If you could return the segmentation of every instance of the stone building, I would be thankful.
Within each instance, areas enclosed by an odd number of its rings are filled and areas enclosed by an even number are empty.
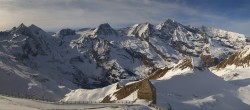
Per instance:
[[[144,80],[139,88],[138,93],[138,99],[144,99],[148,101],[151,101],[154,105],[156,102],[156,90],[155,88],[149,80]]]

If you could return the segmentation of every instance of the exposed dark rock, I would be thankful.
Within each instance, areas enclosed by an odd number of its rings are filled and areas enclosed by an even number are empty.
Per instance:
[[[76,35],[76,32],[74,30],[68,29],[63,29],[58,32],[59,36],[63,36]]]
[[[98,35],[109,36],[118,36],[118,32],[117,34],[116,30],[113,29],[108,23],[104,23],[104,24],[99,25],[99,27],[94,30],[94,35],[100,36]]]

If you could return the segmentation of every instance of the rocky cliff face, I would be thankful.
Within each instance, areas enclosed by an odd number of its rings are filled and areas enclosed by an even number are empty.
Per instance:
[[[250,66],[249,62],[250,64],[250,47],[249,45],[245,47],[232,55],[221,62],[215,67],[218,69],[222,69],[226,67],[226,66],[230,66],[233,65],[237,67],[248,67]]]

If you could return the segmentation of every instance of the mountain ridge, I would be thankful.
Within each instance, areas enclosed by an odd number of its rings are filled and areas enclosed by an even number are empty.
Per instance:
[[[1,45],[0,48],[2,65],[0,68],[12,74],[17,75],[18,79],[23,79],[25,75],[27,82],[23,84],[30,87],[23,89],[21,92],[28,91],[41,93],[36,96],[41,97],[42,86],[46,87],[51,97],[58,92],[62,94],[57,97],[62,97],[64,93],[77,88],[85,88],[89,89],[103,87],[117,82],[123,79],[142,79],[147,77],[154,72],[166,67],[171,67],[180,61],[187,57],[201,57],[209,60],[204,63],[210,67],[216,65],[221,61],[234,53],[248,44],[246,36],[230,32],[207,28],[197,28],[185,26],[175,21],[169,19],[158,25],[153,25],[149,23],[145,23],[137,24],[131,27],[120,29],[114,29],[107,23],[102,24],[94,29],[86,29],[78,31],[70,29],[63,29],[52,35],[49,34],[37,26],[33,25],[27,27],[23,24],[9,31],[0,32]],[[2,80],[2,84],[10,82],[6,80]],[[16,71],[11,71],[5,67],[12,68]],[[19,71],[22,70],[26,71],[25,74]],[[33,80],[31,86],[29,80]],[[12,91],[10,88],[5,91]],[[35,88],[35,90],[29,89],[27,88]],[[7,61],[9,58],[12,60]]]

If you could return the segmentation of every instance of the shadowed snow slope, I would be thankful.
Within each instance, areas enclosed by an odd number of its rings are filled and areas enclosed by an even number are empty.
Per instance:
[[[173,69],[169,71],[161,78],[157,80],[152,81],[152,82],[156,89],[157,99],[157,105],[168,108],[169,106],[173,109],[199,110],[202,109],[206,110],[213,109],[217,110],[218,109],[223,109],[232,110],[237,109],[241,110],[250,109],[249,96],[246,89],[242,89],[240,85],[236,85],[233,83],[228,82],[217,76],[208,69],[204,67],[203,69],[197,68],[192,68],[192,66],[187,66],[183,68],[183,64],[187,65],[188,64],[195,65],[193,60],[200,60],[196,58],[192,60],[192,63],[188,63],[185,60],[176,65]],[[243,96],[247,96],[244,99]],[[196,61],[194,62],[200,62]],[[248,83],[250,82],[245,82]]]
[[[168,107],[170,104],[173,109],[188,109],[193,110],[198,109],[196,110],[205,109],[226,109],[230,110],[235,109],[249,109],[250,105],[248,105],[242,102],[242,100],[238,97],[236,93],[238,88],[228,83],[222,79],[218,77],[208,70],[207,69],[203,71],[198,70],[186,71],[186,74],[178,75],[174,76],[171,78],[167,80],[160,80],[152,81],[154,86],[156,87],[157,95],[157,105],[162,106]]]
[[[250,61],[250,47],[248,46],[245,47],[245,48],[237,52],[231,56],[224,60],[218,65],[214,67],[210,68],[216,75],[222,78],[231,84],[241,87],[237,90],[237,95],[241,98],[243,102],[249,105],[250,105],[250,93],[249,95],[250,89],[250,73],[249,75],[250,67],[249,63]]]

